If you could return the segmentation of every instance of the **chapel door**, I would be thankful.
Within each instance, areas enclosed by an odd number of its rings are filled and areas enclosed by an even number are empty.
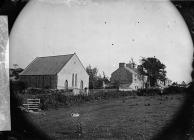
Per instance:
[[[68,81],[66,79],[65,84],[65,88],[67,91],[68,87]]]

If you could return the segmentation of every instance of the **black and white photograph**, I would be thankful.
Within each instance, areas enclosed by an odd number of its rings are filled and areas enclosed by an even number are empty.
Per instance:
[[[190,1],[150,0],[4,0],[0,7],[0,76],[0,139],[17,140],[62,140],[66,139],[95,140],[150,140],[155,139],[164,140],[194,140],[194,129],[193,66],[194,10],[194,2]]]

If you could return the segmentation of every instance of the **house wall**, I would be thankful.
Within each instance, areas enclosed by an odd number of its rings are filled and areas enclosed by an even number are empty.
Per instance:
[[[131,85],[129,86],[134,90],[136,90],[144,87],[143,83],[144,85],[143,80],[141,80],[138,74],[132,74],[133,76],[132,75],[133,79],[132,81],[133,81]]]
[[[76,92],[77,90],[76,94],[77,92],[78,94],[78,90],[75,89],[79,89],[80,89],[81,81],[82,79],[83,83],[83,89],[86,88],[88,88],[89,84],[89,76],[85,70],[85,69],[81,63],[78,57],[76,56],[78,55],[73,55],[71,59],[69,61],[59,73],[57,74],[58,76],[57,88],[60,89],[64,89],[65,87],[65,82],[67,79],[68,83],[68,89],[74,89]],[[75,76],[77,73],[77,85],[75,84],[76,80]],[[73,78],[72,77],[73,73],[74,75],[74,82],[73,82],[74,84],[72,85]]]
[[[167,87],[171,85],[171,81],[167,79],[164,81],[162,81],[158,79],[157,81],[157,85],[162,88],[163,88]]]
[[[168,79],[165,80],[165,85],[168,86],[170,86],[172,83],[172,81]]]
[[[21,75],[20,78],[20,80],[24,82],[25,83],[27,87],[38,88],[45,88],[56,89],[57,87],[57,76],[55,75]]]

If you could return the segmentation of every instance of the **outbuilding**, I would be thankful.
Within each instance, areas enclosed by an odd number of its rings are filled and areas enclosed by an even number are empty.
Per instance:
[[[24,70],[24,71],[20,73],[20,77],[21,81],[25,82],[27,86],[27,87],[38,88],[59,89],[63,89],[67,90],[71,89],[75,91],[73,92],[77,94],[80,93],[77,91],[83,90],[88,88],[89,82],[89,76],[86,71],[85,68],[80,60],[76,54],[75,52],[74,54],[62,55],[55,56],[39,57],[35,58]]]

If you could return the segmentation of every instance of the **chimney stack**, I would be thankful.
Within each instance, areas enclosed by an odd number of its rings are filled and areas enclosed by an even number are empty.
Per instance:
[[[125,67],[125,63],[119,63],[119,68]]]
[[[126,63],[126,67],[133,69],[135,68],[135,64],[133,63],[128,63],[127,65]]]

